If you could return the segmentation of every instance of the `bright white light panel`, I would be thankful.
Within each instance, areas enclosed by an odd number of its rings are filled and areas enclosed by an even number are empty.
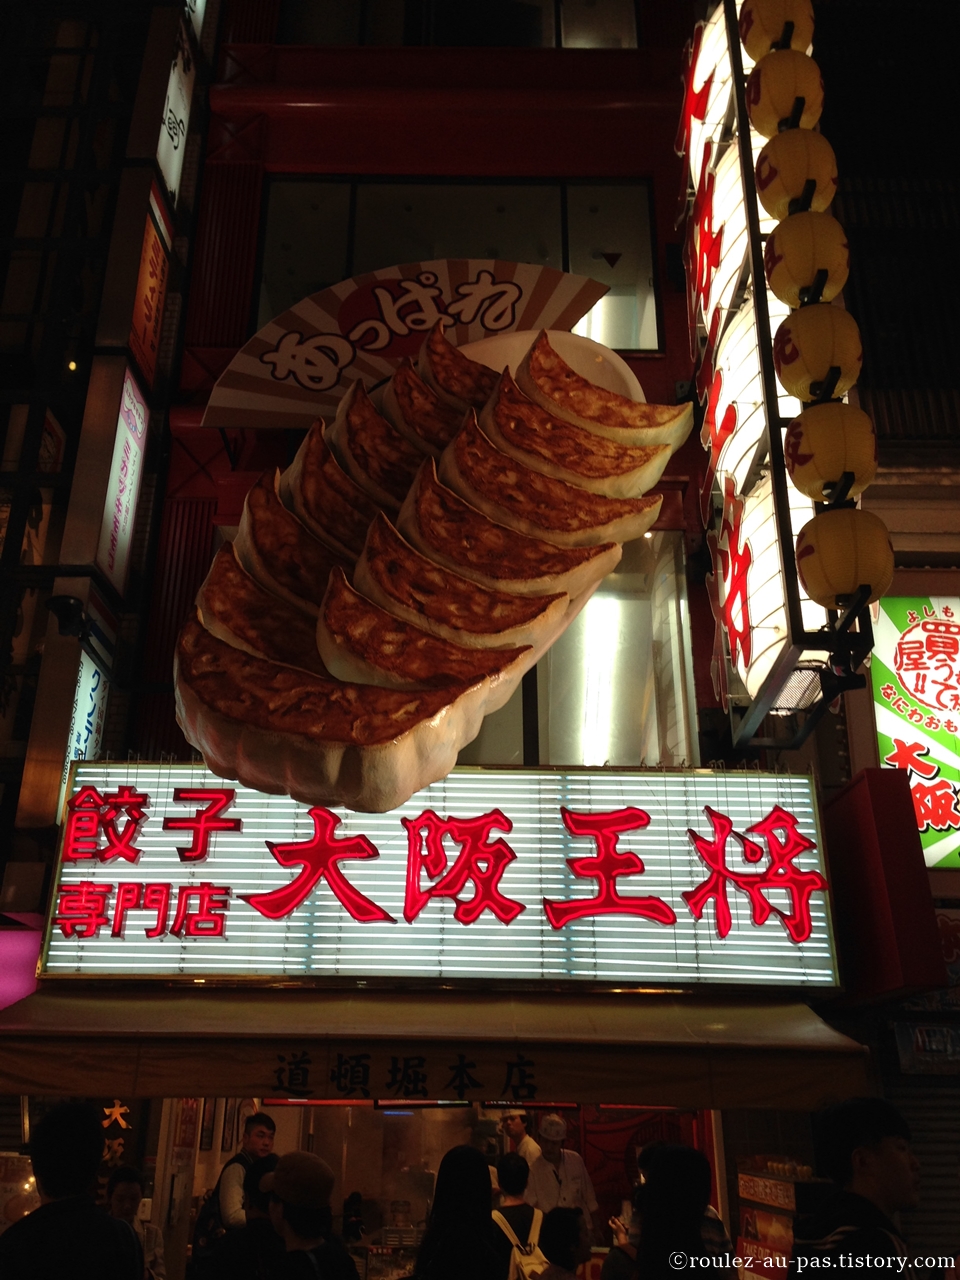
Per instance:
[[[378,860],[340,863],[349,881],[394,916],[397,924],[358,924],[343,910],[324,880],[287,919],[268,921],[236,895],[267,891],[288,884],[297,871],[280,868],[263,842],[306,840],[314,829],[306,806],[237,786],[235,803],[224,815],[242,818],[242,831],[216,834],[206,861],[181,863],[175,846],[189,843],[190,833],[162,831],[163,814],[191,815],[197,806],[173,803],[173,788],[223,787],[203,766],[78,763],[72,792],[87,784],[108,791],[126,783],[150,794],[149,818],[140,830],[140,863],[79,861],[60,867],[61,886],[85,879],[115,884],[122,880],[228,884],[233,890],[223,938],[145,938],[156,912],[131,911],[124,938],[111,938],[108,924],[95,939],[67,939],[52,925],[42,971],[47,975],[154,977],[250,976],[597,981],[631,985],[720,983],[830,987],[837,979],[826,895],[813,894],[811,937],[795,945],[775,916],[755,927],[744,893],[729,890],[734,926],[724,941],[717,938],[711,902],[697,923],[680,895],[708,877],[687,835],[687,827],[712,837],[704,805],[729,815],[737,832],[764,818],[777,803],[796,815],[801,832],[819,846],[812,783],[808,777],[703,772],[639,773],[458,770],[389,814],[371,815],[335,810],[344,819],[337,835],[365,834],[381,852]],[[469,927],[453,919],[454,901],[434,898],[412,925],[402,920],[408,843],[400,817],[415,818],[429,807],[442,816],[472,817],[499,807],[515,824],[506,839],[517,855],[500,881],[503,892],[527,908],[509,927],[486,912]],[[554,931],[544,913],[541,899],[590,898],[598,882],[575,877],[564,860],[597,853],[593,840],[570,837],[561,821],[560,805],[579,812],[602,812],[635,805],[651,814],[648,828],[619,836],[619,848],[640,854],[646,873],[617,880],[622,895],[657,895],[672,905],[678,920],[673,928],[628,915],[586,918]],[[740,842],[730,838],[728,865],[744,870],[757,870],[740,859]],[[801,869],[823,871],[820,849],[797,858]],[[770,902],[789,912],[788,894],[775,889]],[[460,848],[447,840],[448,866]],[[469,882],[461,897],[473,896]]]

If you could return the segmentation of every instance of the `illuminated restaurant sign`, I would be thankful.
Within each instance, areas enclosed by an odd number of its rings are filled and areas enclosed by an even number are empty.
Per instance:
[[[125,590],[136,515],[149,413],[146,401],[128,368],[124,377],[113,452],[103,513],[96,562],[120,594]]]
[[[42,968],[44,976],[207,977],[256,976],[587,981],[637,985],[720,983],[833,986],[836,970],[812,780],[803,776],[669,772],[457,770],[390,813],[369,815],[306,805],[225,783],[200,765],[82,763],[75,765],[63,814],[59,869]]]
[[[178,29],[175,53],[170,69],[157,150],[157,163],[174,206],[177,202],[182,174],[196,69],[186,30],[181,22]]]
[[[886,767],[907,769],[925,863],[929,866],[960,866],[960,597],[929,597],[925,598],[883,598],[874,608],[875,645],[870,669],[881,763]]]
[[[130,349],[149,387],[153,388],[169,274],[169,255],[172,245],[172,227],[156,185],[152,184],[142,246],[130,336]]]
[[[790,311],[752,272],[748,231],[748,199],[762,239],[777,225],[745,187],[736,131],[735,79],[724,3],[718,5],[706,24],[699,24],[686,52],[684,104],[675,148],[686,160],[691,198],[684,255],[687,275],[691,354],[698,361],[697,390],[706,410],[700,439],[710,456],[701,491],[701,514],[706,527],[715,499],[720,510],[716,526],[706,534],[714,570],[708,584],[716,627],[713,673],[715,689],[725,708],[731,698],[741,701],[759,698],[769,677],[782,682],[792,642],[786,583],[782,565],[776,491],[761,469],[768,466],[766,442],[770,407],[764,401],[761,347],[772,348],[772,333]],[[789,523],[797,530],[815,515],[814,502],[797,491],[787,478]],[[800,609],[805,630],[813,632],[827,623],[826,611],[808,599],[800,586]],[[785,424],[801,413],[801,401],[778,390],[775,408]],[[754,159],[765,141],[744,121]],[[754,295],[763,288],[768,315],[761,320]],[[755,64],[745,50],[739,51],[745,76]]]

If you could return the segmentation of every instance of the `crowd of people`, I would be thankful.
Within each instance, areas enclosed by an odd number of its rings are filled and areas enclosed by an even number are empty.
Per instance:
[[[582,1157],[565,1147],[566,1122],[556,1113],[542,1117],[536,1142],[528,1132],[526,1116],[520,1110],[506,1112],[500,1123],[515,1149],[499,1157],[494,1170],[476,1145],[453,1146],[440,1161],[431,1205],[411,1280],[574,1280],[600,1231],[595,1193]],[[113,1169],[106,1187],[106,1210],[94,1202],[104,1140],[95,1108],[67,1102],[48,1113],[35,1127],[29,1150],[42,1205],[0,1235],[0,1280],[166,1280],[161,1231],[138,1215],[144,1180],[134,1168]],[[317,1156],[301,1150],[278,1156],[272,1152],[275,1127],[269,1115],[260,1112],[247,1119],[239,1152],[226,1163],[197,1220],[190,1265],[192,1280],[358,1280],[356,1265],[332,1221],[333,1171]],[[919,1168],[904,1119],[889,1102],[870,1098],[850,1100],[819,1115],[815,1131],[818,1168],[835,1186],[813,1219],[797,1222],[790,1280],[809,1266],[858,1268],[868,1259],[901,1259],[896,1273],[914,1280],[909,1252],[896,1225],[897,1213],[917,1206]],[[691,1147],[657,1142],[638,1153],[638,1178],[629,1223],[614,1216],[607,1225],[615,1242],[603,1260],[602,1280],[666,1280],[691,1265],[734,1276],[733,1251],[723,1223],[710,1203],[712,1176],[707,1157]],[[363,1230],[357,1204],[344,1206],[344,1232],[355,1240]]]

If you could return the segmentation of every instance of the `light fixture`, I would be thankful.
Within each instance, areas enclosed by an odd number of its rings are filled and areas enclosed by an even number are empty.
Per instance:
[[[69,361],[67,366],[69,371],[72,372],[76,371],[77,367],[77,362],[74,360]]]

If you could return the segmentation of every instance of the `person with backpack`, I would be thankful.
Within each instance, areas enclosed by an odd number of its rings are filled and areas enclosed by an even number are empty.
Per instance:
[[[502,1233],[491,1217],[491,1184],[489,1168],[482,1153],[473,1145],[460,1145],[449,1150],[440,1162],[433,1199],[424,1235],[418,1250],[414,1274],[417,1280],[507,1280],[508,1272],[500,1244]]]
[[[245,1175],[256,1160],[266,1157],[272,1150],[276,1127],[272,1118],[264,1112],[258,1112],[246,1118],[240,1150],[222,1166],[216,1186],[200,1207],[193,1235],[191,1274],[202,1275],[208,1273],[210,1262],[220,1242],[228,1231],[240,1231],[246,1224],[243,1188]]]
[[[524,1196],[529,1176],[529,1166],[520,1151],[507,1153],[499,1158],[497,1169],[502,1196],[501,1208],[493,1212],[493,1220],[501,1230],[502,1238],[499,1242],[500,1253],[506,1263],[508,1280],[527,1280],[537,1276],[549,1265],[539,1246],[539,1237],[543,1216],[543,1212],[526,1203]]]

